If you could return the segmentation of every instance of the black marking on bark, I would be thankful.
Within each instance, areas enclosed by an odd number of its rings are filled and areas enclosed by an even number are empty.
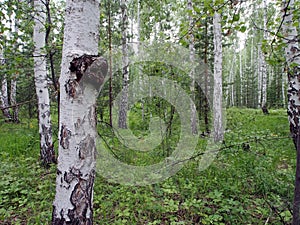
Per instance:
[[[91,155],[95,152],[95,142],[93,138],[89,135],[86,138],[79,143],[79,149],[78,156],[80,159],[84,159],[88,157],[96,157]]]
[[[86,82],[92,85],[95,89],[99,91],[104,81],[104,79],[108,71],[108,66],[107,62],[104,58],[100,57],[98,57],[95,61],[90,67],[86,74],[85,74],[86,76],[84,77]]]
[[[76,77],[76,81],[79,83],[84,73],[91,64],[96,60],[98,56],[93,55],[89,55],[85,54],[79,57],[74,58],[70,63],[70,67],[69,68],[71,72],[75,73]]]
[[[57,163],[53,144],[50,141],[51,136],[52,134],[52,130],[51,126],[48,127],[43,124],[41,128],[41,130],[42,130],[40,135],[44,137],[45,142],[42,146],[41,144],[41,159],[43,166],[45,166],[47,169],[51,163]]]
[[[78,182],[75,186],[73,191],[72,192],[70,200],[74,208],[68,210],[68,215],[73,224],[78,224],[91,225],[92,223],[92,214],[93,216],[92,204],[91,199],[92,201],[92,193],[94,181],[95,171],[93,171],[89,174],[88,179],[85,179],[79,178]],[[88,211],[90,211],[90,213],[88,216]]]
[[[68,149],[69,147],[69,140],[71,135],[71,131],[67,129],[65,125],[62,125],[61,129],[60,138],[60,144],[64,149]]]
[[[65,90],[66,92],[70,97],[75,98],[76,94],[76,89],[78,85],[78,83],[76,81],[69,79],[65,85]]]

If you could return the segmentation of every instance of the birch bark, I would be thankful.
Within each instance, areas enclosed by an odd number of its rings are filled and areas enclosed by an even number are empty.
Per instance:
[[[2,78],[1,84],[0,95],[0,104],[1,110],[3,114],[4,117],[9,121],[13,120],[9,110],[8,106],[8,102],[7,85],[7,79],[5,73]],[[1,49],[0,54],[1,65],[5,64],[5,60]]]
[[[261,57],[260,61],[261,61],[262,84],[262,88],[261,107],[266,107],[267,97],[267,71],[268,73],[267,66],[265,56],[263,51],[261,51]],[[264,28],[263,37],[264,40],[267,40],[268,35],[267,30],[267,1],[265,0],[263,0],[263,12],[264,10],[263,20],[264,24],[263,25]]]
[[[17,82],[18,72],[11,78],[10,93],[10,101],[12,108],[12,118],[13,122],[18,123],[19,123],[19,120],[18,115],[19,109],[17,105],[16,95],[17,91]],[[17,18],[13,18],[12,27],[12,32],[17,34],[18,36],[19,24]],[[15,43],[14,49],[17,51],[18,46]],[[19,0],[19,3],[23,1],[21,0]]]
[[[291,135],[293,139],[295,147],[297,151],[296,169],[295,184],[294,196],[293,213],[293,225],[297,225],[300,224],[300,110],[299,112],[300,106],[300,54],[298,40],[298,35],[297,28],[293,24],[293,17],[295,0],[283,1],[283,10],[282,8],[283,16],[283,27],[284,42],[286,43],[285,52],[286,61],[288,66],[288,87],[287,91],[288,103],[288,109],[287,109]]]
[[[50,112],[50,103],[48,90],[47,79],[46,64],[46,60],[44,51],[45,43],[45,35],[43,22],[45,21],[45,15],[43,9],[43,4],[41,0],[34,0],[34,6],[36,13],[35,20],[34,18],[35,23],[33,36],[35,45],[34,54],[34,69],[35,85],[38,103],[38,119],[39,123],[40,145],[40,154],[43,165],[47,166],[52,163],[56,161],[55,157],[55,153],[53,148],[52,135],[52,130]]]
[[[193,25],[193,16],[192,18],[193,10],[193,5],[192,0],[188,0],[188,3],[187,8],[189,12],[188,20],[189,22],[189,44],[190,60],[192,63],[195,59],[195,51],[194,44]],[[192,103],[191,101],[190,108],[191,112],[191,116],[190,121],[191,119],[191,126],[192,134],[197,134],[197,126],[196,121],[197,123],[196,114],[196,109],[193,102]],[[190,85],[191,97],[192,101],[194,101],[195,97],[194,95],[195,89],[195,78],[194,71],[191,71],[189,75],[190,75],[191,81]]]
[[[223,98],[222,89],[222,44],[221,21],[221,17],[219,13],[215,11],[213,19],[214,45],[214,82],[213,103],[213,107],[214,129],[214,140],[215,142],[219,142],[223,140],[224,133],[223,128],[223,124],[222,101],[222,96]]]
[[[67,0],[66,4],[66,8],[62,62],[60,81],[60,102],[59,143],[59,151],[56,184],[56,193],[53,205],[52,224],[56,225],[79,224],[93,224],[93,208],[92,204],[93,196],[93,188],[95,175],[96,155],[96,100],[108,69],[106,60],[98,56],[98,50],[100,14],[99,1],[91,0]]]
[[[119,119],[118,124],[119,128],[127,129],[127,122],[126,124],[127,117],[128,97],[129,76],[129,64],[128,55],[127,34],[128,18],[127,11],[127,0],[121,0],[122,20],[122,68],[123,84],[123,88],[122,93],[123,93],[120,104],[119,113]]]

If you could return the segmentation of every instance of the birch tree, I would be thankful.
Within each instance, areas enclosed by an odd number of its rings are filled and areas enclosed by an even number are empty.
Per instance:
[[[262,89],[261,93],[262,93],[261,99],[261,107],[266,107],[267,97],[267,66],[265,56],[263,51],[262,50],[260,56],[261,68],[261,72],[262,84],[261,89]],[[263,12],[264,10],[263,19],[263,26],[264,30],[263,35],[263,39],[266,40],[267,38],[268,33],[267,28],[267,1],[265,0],[263,0]]]
[[[93,209],[92,205],[93,193],[93,188],[95,176],[96,154],[96,99],[108,69],[107,63],[103,58],[98,56],[99,25],[100,19],[99,1],[91,0],[66,0],[66,8],[62,62],[60,81],[60,96],[59,149],[56,185],[56,193],[53,208],[52,225],[81,224],[93,224]]]
[[[8,99],[7,81],[6,74],[3,74],[1,82],[0,97],[0,104],[3,115],[8,121],[11,121],[12,117],[9,110]],[[1,65],[2,67],[5,63],[5,60],[1,49],[0,54]]]
[[[190,57],[190,61],[193,62],[195,58],[194,38],[193,31],[193,19],[192,15],[193,13],[193,9],[192,0],[188,0],[188,2],[187,6],[189,17],[188,15],[189,27],[189,45]],[[192,101],[190,106],[191,114],[191,126],[192,132],[193,134],[197,134],[196,115],[196,109],[194,106],[193,102]],[[195,86],[194,75],[194,71],[191,71],[190,74],[191,81],[190,85],[190,89],[192,96],[192,100],[194,100],[194,92]]]
[[[19,122],[18,113],[18,109],[16,97],[17,93],[17,82],[18,72],[17,72],[11,77],[10,92],[10,101],[12,108],[12,118],[13,122],[17,123]],[[12,33],[13,33],[18,36],[18,30],[19,32],[18,24],[19,26],[17,18],[13,18],[12,25]],[[16,40],[14,47],[15,51],[17,51],[18,46]],[[22,1],[20,0],[17,2],[19,3]]]
[[[45,21],[45,16],[43,8],[43,4],[41,0],[34,0],[34,6],[36,13],[34,20],[35,21],[34,32],[33,34],[35,46],[34,53],[34,72],[36,92],[38,103],[38,119],[39,123],[40,145],[40,152],[41,158],[43,165],[48,165],[56,161],[55,156],[52,139],[52,130],[50,112],[50,102],[47,82],[46,61],[44,49],[45,47],[45,35],[43,22]]]
[[[222,101],[223,96],[222,91],[222,43],[221,16],[216,10],[213,17],[213,22],[214,44],[214,83],[213,102],[214,134],[214,140],[215,142],[219,142],[223,140],[224,133],[223,132],[223,124]]]
[[[286,44],[285,51],[286,60],[288,68],[288,88],[287,92],[288,100],[288,117],[290,126],[290,130],[293,140],[295,146],[297,151],[296,169],[295,186],[294,198],[293,213],[293,225],[297,225],[300,224],[300,132],[300,90],[300,54],[298,40],[298,34],[297,29],[294,25],[293,17],[295,0],[290,0],[288,1],[284,1],[283,6],[283,27],[282,25],[283,30],[284,40]]]
[[[122,67],[123,85],[123,89],[122,93],[123,93],[120,104],[119,115],[119,119],[118,124],[119,128],[127,129],[127,124],[126,122],[127,118],[128,96],[129,76],[129,68],[128,63],[129,65],[128,56],[127,33],[128,20],[127,9],[127,0],[121,0],[122,20]]]

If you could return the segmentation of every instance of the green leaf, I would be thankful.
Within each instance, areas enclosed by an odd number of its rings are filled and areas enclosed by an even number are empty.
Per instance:
[[[247,27],[245,26],[241,26],[239,30],[240,32],[244,33],[247,29]]]
[[[240,17],[240,15],[239,14],[235,14],[233,17],[233,21],[235,22],[239,21]]]

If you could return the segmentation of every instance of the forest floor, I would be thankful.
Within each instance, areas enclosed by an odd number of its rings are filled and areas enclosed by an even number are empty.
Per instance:
[[[98,173],[95,183],[94,202],[94,223],[112,225],[127,224],[131,225],[138,224],[235,224],[290,224],[292,203],[294,187],[295,153],[292,141],[289,137],[289,133],[286,110],[270,110],[270,115],[264,115],[260,110],[231,108],[227,110],[225,140],[222,149],[208,169],[199,172],[197,157],[189,162],[175,175],[160,183],[139,187],[109,183]],[[36,120],[22,120],[21,124],[8,124],[0,121],[0,169],[1,173],[0,186],[0,224],[50,224],[51,219],[52,205],[55,193],[55,165],[48,169],[41,167],[39,161],[39,138]],[[53,134],[57,136],[56,129]]]

